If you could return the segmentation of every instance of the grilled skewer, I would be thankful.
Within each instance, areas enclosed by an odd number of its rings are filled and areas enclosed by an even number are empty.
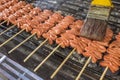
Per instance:
[[[120,50],[120,32],[117,36],[116,34],[116,40],[114,41],[110,44],[108,50],[107,48],[107,52],[108,54],[104,56],[104,61],[100,62],[100,65],[104,67],[106,67],[100,78],[100,80],[104,80],[103,79],[108,69],[109,69],[113,72],[111,73],[115,73],[118,69],[119,71],[120,61],[120,52],[119,54]]]
[[[7,9],[6,9],[1,12],[2,16],[1,14],[0,16],[1,17],[0,20],[7,20],[8,19],[8,15],[9,17],[12,13],[13,14],[18,10],[19,10],[26,5],[24,2],[21,1],[16,4],[17,5],[12,6]]]
[[[83,73],[85,69],[91,60],[91,57],[89,57],[82,69],[78,75],[75,80],[79,80],[79,79]]]
[[[10,2],[12,0],[0,0],[0,5],[4,5],[6,3]]]
[[[49,40],[47,39],[45,40],[35,49],[24,59],[24,62],[26,62],[37,50]]]
[[[57,25],[50,30],[46,33],[43,34],[43,37],[47,39],[48,39],[50,45],[51,43],[52,45],[53,41],[55,41],[57,38],[57,36],[64,32],[69,26],[70,25],[74,22],[74,18],[71,16],[65,16],[67,17],[63,17],[65,18]]]
[[[100,80],[104,80],[103,79],[108,69],[108,67],[106,67],[100,78]]]
[[[91,59],[91,57],[90,56],[88,60],[87,61],[87,62],[78,76],[79,79],[79,75],[82,74],[82,73],[87,65]],[[102,43],[100,42],[98,43],[106,46],[107,45]],[[65,39],[61,40],[61,42],[65,41],[63,40]],[[76,42],[81,41],[78,39],[79,40],[74,42]],[[67,34],[66,38],[68,36],[68,32]],[[57,41],[58,44],[60,41]],[[81,49],[80,52],[81,53],[82,53]],[[86,44],[88,42],[89,43],[87,40]],[[63,44],[62,47],[64,47]],[[73,31],[76,32],[78,31]],[[84,37],[83,39],[85,40]],[[77,51],[79,52],[78,49]],[[71,33],[71,35],[72,35],[72,34]],[[111,38],[110,37],[110,39],[111,39]],[[60,40],[60,39],[59,38],[59,40]],[[79,43],[77,43],[77,44],[78,44]]]
[[[62,30],[64,31],[65,29],[68,28],[69,25],[74,21],[74,18],[70,16],[67,16],[62,21],[60,21],[60,23],[57,24],[57,25],[47,32],[47,33],[45,33],[43,35],[46,35],[44,36],[46,38],[46,41],[49,41],[50,45],[52,42],[51,42],[51,39],[53,39],[52,37],[48,37],[48,35],[52,36],[53,33],[56,36],[59,35],[60,33],[62,33]],[[39,48],[38,46],[37,49],[34,50],[32,53],[30,53],[30,55],[28,55],[28,57],[24,61],[28,60]],[[59,33],[57,32],[57,30],[56,30],[57,34],[55,34],[53,32],[55,29],[54,28],[61,28],[62,30],[59,31]],[[64,25],[63,23],[68,23]],[[54,38],[55,41],[55,38]],[[35,52],[33,53],[33,52]],[[63,25],[63,26],[62,25]],[[57,38],[57,37],[56,37]],[[40,44],[41,45],[41,44]]]
[[[44,63],[48,60],[48,57],[49,59],[52,54],[53,56],[53,54],[60,46],[59,44],[58,46],[54,48],[50,54],[38,65],[34,70],[35,73]],[[23,61],[25,62],[27,58]]]
[[[0,45],[0,47],[4,46],[4,45],[14,38],[25,30],[26,29],[23,29],[21,30],[10,38]],[[15,26],[14,24],[13,26]],[[12,15],[13,15],[13,14],[12,13]],[[8,18],[9,18],[9,17],[8,16]]]
[[[54,28],[55,28],[59,27],[57,28],[61,27],[62,30],[62,26],[60,25],[64,24],[62,23],[66,21],[67,23],[67,21],[70,16],[65,17],[59,24],[58,24],[54,27],[51,29],[54,30]],[[27,59],[28,60],[40,47],[36,47],[38,48],[36,49],[31,53],[30,52],[30,56],[29,54],[28,56],[24,61],[25,63]],[[64,26],[65,27],[69,26],[68,25],[72,23],[73,22],[68,22],[70,23]],[[64,32],[64,29],[67,29],[65,28],[63,28],[63,30]],[[58,33],[60,34],[62,31],[60,32]],[[48,40],[50,39],[45,38]],[[57,33],[56,35],[58,35]],[[61,21],[61,18],[60,19]],[[57,20],[57,19],[56,18],[56,20]],[[72,20],[72,19],[71,18],[71,20]],[[56,24],[56,21],[55,22]],[[47,30],[48,30],[48,29],[47,28]],[[51,30],[51,32],[52,32],[52,31]],[[45,34],[46,34],[46,33],[45,32]],[[40,45],[41,45],[41,44],[40,43]]]
[[[4,45],[14,38],[22,32],[24,31],[24,29],[20,31],[10,38],[4,42],[5,43],[0,44],[0,47],[4,46]]]
[[[39,21],[40,23],[38,25],[41,24],[42,21],[45,21],[52,14],[52,12],[48,10],[44,10],[42,13],[35,17],[39,17],[40,19],[37,19],[33,21]],[[21,45],[24,44],[26,41],[28,41],[29,39],[32,38],[34,35],[39,34],[36,31],[32,33],[31,31],[32,35],[25,39],[24,41],[22,41],[20,44],[17,45],[16,47],[15,47],[8,52],[9,54],[22,45]],[[33,30],[37,28],[40,28],[41,26],[38,26],[38,27],[33,27]],[[47,14],[46,16],[45,14]],[[45,17],[43,18],[43,17]],[[43,16],[42,16],[43,15]],[[33,24],[32,24],[33,25]],[[37,25],[37,24],[36,24]]]
[[[17,0],[13,0],[11,1],[3,3],[5,4],[0,5],[0,12],[1,12],[6,9],[12,6],[17,3],[19,2]],[[2,2],[4,2],[3,0]]]
[[[61,15],[62,14],[56,13],[54,14],[46,21],[45,22],[43,25],[43,26],[43,27],[40,27],[44,29],[44,27],[46,27],[48,26],[44,26],[45,25],[50,24],[48,27],[49,28],[45,28],[45,30],[39,32],[41,33],[37,35],[38,37],[38,38],[45,32],[54,26],[55,23],[59,23],[57,22],[63,18]],[[49,40],[47,39],[42,43],[34,50],[24,59],[24,63],[25,62],[39,49],[43,44],[44,46],[44,42],[45,43]],[[51,26],[51,21],[52,21],[52,25]],[[41,30],[43,29],[39,29]],[[35,28],[35,30],[36,30],[36,29]],[[34,30],[33,29],[33,31],[34,31]]]
[[[78,76],[76,77],[76,80],[78,80],[81,76],[85,69],[89,63],[92,60],[93,63],[96,63],[97,59],[101,59],[102,58],[102,53],[106,52],[106,48],[105,47],[108,47],[108,45],[112,38],[113,35],[113,32],[109,28],[107,29],[106,36],[105,36],[105,39],[102,42],[98,42],[98,41],[93,41],[88,45],[88,47],[86,47],[86,51],[88,51],[88,52],[83,53],[84,56],[89,57],[82,69],[79,73]],[[92,54],[93,52],[91,52],[92,49],[90,48],[91,47],[93,48],[93,51],[96,51],[94,57],[93,57],[93,54]],[[97,46],[95,47],[95,45]],[[98,54],[100,54],[99,56]],[[94,58],[96,56],[96,58]],[[95,49],[97,49],[95,50]],[[96,50],[97,50],[97,51]],[[91,53],[91,54],[90,54]],[[101,57],[100,57],[101,56]]]
[[[74,39],[76,37],[79,35],[75,33],[79,33],[79,31],[83,22],[81,20],[79,20],[73,23],[73,24],[70,26],[71,29],[66,31],[65,33],[61,34],[61,37],[56,40],[57,43],[60,44],[61,43],[61,45],[60,46],[64,48],[70,46],[70,43],[69,42],[70,42],[70,40]],[[62,67],[71,56],[76,49],[75,47],[64,60],[55,71],[51,76],[51,79],[53,79],[54,77]],[[67,40],[67,44],[65,44]],[[71,36],[73,36],[71,37]],[[70,36],[69,35],[70,35]],[[68,37],[69,36],[69,37]]]
[[[25,22],[27,22],[23,19],[27,16],[25,15],[32,15],[32,11],[33,12],[35,8],[34,8],[30,5],[28,4],[26,5],[21,9],[17,11],[13,14],[9,15],[8,19],[7,17],[8,24],[10,22],[11,23],[18,26],[18,28],[24,24],[20,25],[17,24],[19,24],[21,19]],[[28,18],[25,19],[28,20]]]
[[[1,47],[7,43],[14,38],[25,30],[26,29],[23,29],[17,33],[10,38],[0,45],[0,47]],[[17,25],[13,25],[13,26],[9,28],[3,32],[0,34],[2,34],[11,29],[15,26]],[[17,13],[17,10],[16,13],[12,14],[8,15],[10,16],[13,15]],[[9,16],[8,19],[9,21]],[[24,5],[24,4],[23,3],[23,5]],[[21,14],[22,14],[22,13],[21,12]],[[16,16],[15,15],[15,17],[16,17]]]
[[[36,71],[42,66],[44,62],[46,62],[51,55],[61,46],[63,48],[70,46],[74,49],[72,51],[61,64],[52,75],[51,78],[53,78],[66,62],[68,60],[75,50],[80,54],[82,54],[86,57],[89,57],[86,63],[83,68],[78,75],[76,79],[77,80],[82,74],[84,70],[87,66],[91,59],[93,63],[94,62],[95,62],[99,59],[101,59],[102,52],[106,52],[102,50],[103,49],[104,49],[103,47],[108,47],[108,44],[111,39],[112,34],[106,34],[108,35],[105,40],[106,41],[101,42],[97,41],[93,41],[85,39],[86,38],[79,37],[79,31],[75,31],[78,30],[80,30],[80,25],[74,26],[76,25],[70,26],[74,21],[74,18],[70,18],[72,17],[70,15],[69,18],[65,20],[63,19],[61,22],[61,16],[60,14],[60,18],[54,16],[52,17],[46,13],[47,14],[41,14],[42,13],[38,8],[38,12],[34,12],[33,13],[34,16],[26,14],[27,13],[31,11],[32,7],[30,10],[25,9],[25,4],[24,5],[20,7],[20,4],[19,7],[13,6],[12,5],[9,9],[3,8],[3,10],[1,9],[3,14],[1,20],[6,20],[11,23],[19,26],[17,27],[23,30],[20,31],[16,34],[10,38],[2,44],[1,43],[0,47],[7,43],[8,41],[12,39],[19,34],[25,30],[27,31],[25,32],[31,31],[31,35],[15,47],[11,50],[8,52],[10,53],[23,44],[28,40],[34,36],[35,35],[37,35],[38,39],[39,37],[40,39],[41,35],[45,38],[46,38],[45,40],[24,59],[24,63],[25,62],[43,45],[44,45],[48,40],[51,45],[56,39],[56,43],[59,44],[38,66],[33,70]],[[19,12],[16,13],[16,11],[21,10],[23,7],[26,12],[25,14],[21,14],[21,12],[19,16]],[[97,50],[101,52],[99,55],[95,55],[93,51],[93,50],[98,53],[100,53],[93,49],[98,49],[96,48],[100,48],[100,49]],[[13,26],[9,28],[1,33],[2,34],[9,30],[13,28]],[[103,78],[108,68],[106,68],[103,74],[103,76],[100,76]],[[71,28],[71,32],[68,30],[66,31],[66,29],[68,29],[70,28]],[[13,13],[15,13],[18,15],[16,16],[14,16]],[[60,34],[63,33],[65,32],[67,33],[65,34]],[[24,18],[21,17],[24,15]],[[61,36],[62,36],[62,38],[58,37]],[[92,45],[92,48],[89,47]],[[49,18],[48,20],[48,16],[50,16]],[[19,4],[20,2],[16,3]],[[10,17],[8,16],[13,15]],[[8,9],[8,13],[7,11]],[[36,13],[40,13],[38,14]],[[102,48],[101,50],[101,46]],[[79,24],[79,21],[78,22]],[[40,26],[37,26],[38,25]],[[97,46],[99,47],[96,47]]]
[[[11,26],[4,31],[0,33],[0,35],[1,35],[15,27],[15,25]]]
[[[67,61],[71,56],[75,50],[74,48],[69,54],[59,66],[51,76],[50,78],[53,79],[54,77],[62,67]]]
[[[36,34],[33,34],[31,35],[19,44],[8,52],[8,54],[12,53],[13,51],[23,44],[35,35]]]
[[[50,56],[51,58],[51,54],[52,56],[56,50],[61,46],[63,45],[60,43],[58,43],[59,45],[53,49],[53,51],[40,63],[34,70],[35,72],[47,61]],[[71,25],[75,25],[73,26],[70,27],[76,28],[81,27],[79,26],[83,23],[79,20],[75,22]],[[68,29],[68,31],[69,31],[69,30]],[[74,32],[74,31],[73,30],[73,32]],[[75,30],[75,32],[76,32],[76,31]],[[64,48],[64,47],[63,46],[63,48]]]
[[[8,21],[4,21],[0,23],[0,25],[1,25],[7,22]]]

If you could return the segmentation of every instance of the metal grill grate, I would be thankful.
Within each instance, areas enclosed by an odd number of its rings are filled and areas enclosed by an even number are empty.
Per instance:
[[[5,75],[5,77],[3,77],[3,80],[22,80],[20,79],[25,80],[44,80],[30,71],[26,69],[20,65],[15,62],[4,55],[0,53],[0,58],[1,56],[0,61],[0,73]]]
[[[35,36],[34,39],[32,34],[32,36],[24,32],[23,31],[19,32],[20,33],[22,34],[18,35],[15,34],[19,31],[19,30],[15,28],[10,28],[12,27],[7,28],[7,25],[3,24],[0,30],[6,32],[3,36],[5,38],[12,37],[10,36],[16,35],[15,39],[14,37],[10,38],[9,39],[6,43],[10,40],[14,38],[15,41],[19,41],[14,43],[16,43],[21,42],[24,40],[26,40],[23,43],[26,42],[24,45],[25,46],[22,46],[22,43],[21,44],[20,46],[24,47],[26,48],[24,49],[29,50],[31,49],[35,51],[33,51],[33,53],[37,52],[42,54],[37,54],[40,56],[44,55],[44,56],[40,62],[44,59],[50,55],[50,54],[46,54],[51,52],[51,50],[53,50],[51,54],[53,53],[54,52],[58,54],[54,54],[52,58],[52,56],[50,57],[54,60],[58,58],[59,62],[56,61],[56,63],[61,63],[65,59],[69,52],[71,52],[72,49],[66,49],[64,50],[60,48],[61,49],[58,49],[59,46],[55,45],[53,45],[51,46],[45,43],[45,44],[42,42],[46,42],[47,40],[44,41],[44,39],[40,40],[35,40]],[[64,15],[72,15],[77,18],[80,19],[84,19],[86,15],[88,7],[87,9],[87,7],[89,4],[89,0],[85,1],[75,0],[65,0],[67,1],[61,0],[45,0],[41,1],[34,1],[35,5],[35,6],[39,6],[43,8],[44,10],[45,8],[49,9],[61,11]],[[62,73],[70,77],[72,79],[68,79],[70,80],[75,78],[75,76],[76,76],[83,66],[84,62],[86,62],[86,58],[82,57],[84,56],[79,55],[74,52],[70,59],[65,63],[65,66],[67,66],[67,68],[63,67],[62,71],[59,72]],[[82,78],[80,79],[91,80],[98,80],[100,75],[102,72],[102,68],[98,66],[96,66],[97,64],[93,64],[91,62],[83,74]],[[112,27],[112,29],[116,32],[114,33],[118,33],[120,29],[119,26],[120,22],[119,15],[119,9],[120,11],[119,5],[117,5],[114,1],[115,5],[115,8],[111,14],[111,16],[109,22],[109,23]],[[25,52],[27,56],[30,52],[28,51],[28,53],[27,55],[27,51],[24,50],[23,49],[19,52],[21,53],[25,53],[23,52],[26,51]],[[114,80],[115,79],[114,77],[106,76],[106,79],[110,79]],[[36,47],[38,44],[42,44],[43,43],[43,45],[39,45],[39,47],[37,48],[39,49],[34,50]],[[54,67],[55,70],[56,68],[54,63],[54,66],[49,63],[48,65]],[[30,57],[34,55],[30,55],[25,61]],[[96,70],[93,68],[100,68],[99,70],[97,69]],[[16,51],[15,50],[14,55],[16,54],[17,57]],[[38,60],[39,60],[38,57],[34,57]],[[72,74],[69,74],[69,71],[71,71]],[[36,67],[37,64],[33,66]],[[91,69],[90,67],[92,64],[92,67]],[[67,70],[64,71],[64,68]],[[67,69],[72,69],[70,70],[69,70],[68,71]],[[79,4],[77,3],[81,3],[81,5]],[[13,46],[7,45],[11,47]],[[45,54],[41,53],[44,52]],[[36,71],[37,69],[33,70]],[[47,63],[46,61],[45,65]],[[93,67],[94,65],[95,65],[95,67]],[[58,79],[56,78],[55,78],[56,80]],[[10,31],[5,31],[8,30]],[[7,52],[10,50],[6,51]],[[46,68],[45,70],[47,71]],[[51,74],[54,72],[50,73]],[[92,73],[93,75],[90,74]],[[27,49],[26,47],[27,45]],[[59,50],[55,50],[57,49]],[[38,61],[37,63],[39,63]],[[73,74],[72,72],[73,70]],[[39,4],[36,4],[37,3]],[[80,64],[81,63],[83,64]]]

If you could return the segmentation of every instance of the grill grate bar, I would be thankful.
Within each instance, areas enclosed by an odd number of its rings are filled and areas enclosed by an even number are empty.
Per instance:
[[[49,59],[47,58],[51,58],[49,57],[54,54],[54,53],[60,46],[59,44],[57,47],[53,49],[51,53],[39,64],[34,70],[36,72],[43,64],[44,63]]]
[[[8,21],[4,21],[0,23],[0,25],[1,25],[7,22]]]
[[[2,62],[0,64],[0,73],[4,74],[6,77],[7,78],[9,78],[6,80],[10,79],[11,80],[22,80],[20,79],[25,80],[38,80],[36,79],[40,80],[44,80],[43,79],[31,72],[25,68],[13,61],[6,56],[0,53],[0,58],[1,56]],[[25,75],[28,74],[28,76]]]
[[[79,73],[75,80],[79,80],[79,79],[88,65],[90,63],[91,59],[91,57],[89,57],[85,64]]]
[[[8,54],[12,53],[12,52],[23,44],[35,35],[36,34],[32,34],[32,35],[28,37],[15,47],[8,52]]]
[[[11,26],[4,31],[0,33],[0,35],[1,35],[15,27],[15,25]]]
[[[21,30],[17,33],[4,42],[1,44],[0,43],[0,47],[4,46],[6,44],[14,38],[25,30],[26,29],[23,29]]]
[[[31,57],[33,55],[32,53]],[[35,52],[37,51],[36,49]],[[114,22],[113,20],[112,22]]]
[[[60,65],[57,69],[53,74],[51,77],[52,79],[62,67],[67,61],[72,54],[73,53],[72,51],[70,56],[70,53],[66,58]],[[37,51],[40,47],[39,48],[35,50],[35,51],[30,57]],[[43,42],[47,42],[47,39],[41,43],[43,46]],[[54,53],[56,51],[54,49],[56,48],[54,48],[52,52]],[[38,66],[39,66],[39,64],[36,68],[36,69],[33,70],[36,71]],[[49,58],[48,56],[50,55],[46,56]],[[73,50],[74,50],[74,49],[73,48]],[[28,56],[29,56],[29,55],[28,54]],[[68,58],[68,56],[69,56],[69,57]]]
[[[107,72],[108,68],[109,67],[106,67],[100,78],[100,80],[104,80],[103,79]]]
[[[69,54],[59,66],[51,76],[51,79],[55,78],[54,77],[62,67],[67,61],[71,56],[75,50],[74,48]]]
[[[35,54],[36,51],[45,44],[48,40],[47,39],[45,40],[36,48],[24,59],[24,63],[25,62],[34,54]]]

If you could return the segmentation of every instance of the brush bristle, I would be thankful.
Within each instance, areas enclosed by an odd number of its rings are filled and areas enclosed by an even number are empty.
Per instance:
[[[81,29],[80,31],[80,35],[87,38],[95,40],[99,40],[100,41],[104,39],[106,32],[107,26],[107,22],[103,20],[94,19],[88,18],[87,18],[85,22],[84,23],[84,24]]]

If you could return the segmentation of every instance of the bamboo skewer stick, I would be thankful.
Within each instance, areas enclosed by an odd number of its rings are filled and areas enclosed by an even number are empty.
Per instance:
[[[33,37],[36,33],[31,35],[19,44],[8,52],[8,54],[12,53],[12,52],[23,44],[28,40]]]
[[[5,24],[3,23],[8,22],[6,20],[2,22],[1,21],[0,25]]]
[[[34,54],[35,54],[36,51],[49,40],[47,39],[45,40],[35,49],[24,59],[24,63],[25,62]]]
[[[78,75],[75,80],[79,80],[79,79],[87,66],[91,60],[91,57],[89,57],[82,69]]]
[[[60,46],[59,44],[58,46],[54,48],[50,54],[38,65],[34,70],[35,73],[45,62],[46,62],[51,55],[53,55],[53,54]]]
[[[70,57],[73,53],[75,50],[75,48],[74,48],[65,59],[59,66],[56,70],[51,76],[50,78],[53,79],[54,77],[62,67]]]
[[[4,46],[4,45],[14,38],[25,30],[26,29],[23,29],[21,30],[10,38],[1,44],[0,47]]]
[[[1,35],[8,31],[16,26],[17,25],[14,25],[8,28],[4,31],[0,33],[0,35]]]
[[[103,79],[108,69],[108,67],[106,67],[100,78],[100,80],[104,80]]]

